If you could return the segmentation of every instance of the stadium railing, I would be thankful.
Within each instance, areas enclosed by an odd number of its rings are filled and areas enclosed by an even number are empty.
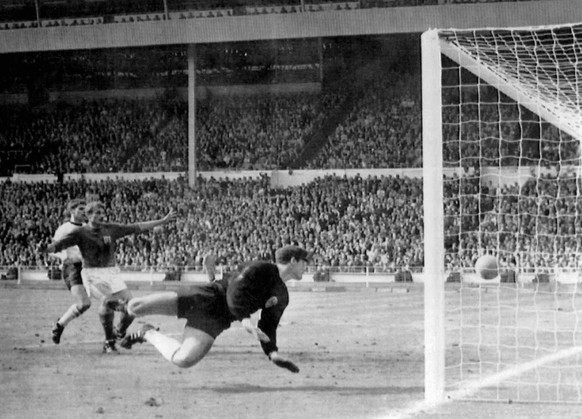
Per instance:
[[[411,280],[402,280],[398,273],[407,272],[401,268],[386,267],[381,269],[370,267],[337,267],[317,266],[313,265],[309,267],[303,278],[302,282],[359,283],[365,284],[372,283],[417,282],[423,282],[422,268],[409,267]],[[121,267],[122,276],[125,281],[132,282],[160,282],[172,280],[183,282],[208,282],[207,274],[199,267],[177,267],[160,266],[156,267]],[[55,274],[55,267],[23,266],[0,266],[0,279],[5,280],[32,281],[43,281],[60,280],[60,276]],[[237,267],[218,265],[217,270],[217,279],[222,278],[230,272],[234,271]]]

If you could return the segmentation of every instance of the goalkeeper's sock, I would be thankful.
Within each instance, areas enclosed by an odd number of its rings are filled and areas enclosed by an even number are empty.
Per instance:
[[[72,304],[67,310],[61,317],[58,321],[59,324],[64,327],[74,319],[80,316],[82,313],[78,308],[76,304]]]
[[[181,347],[181,343],[178,341],[159,332],[155,330],[149,330],[144,334],[144,339],[154,346],[161,354],[164,358],[173,363],[173,358],[176,353]]]

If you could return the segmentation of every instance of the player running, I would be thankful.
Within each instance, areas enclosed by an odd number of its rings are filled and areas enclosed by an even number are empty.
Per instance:
[[[192,289],[154,294],[125,301],[110,300],[109,305],[116,310],[138,317],[149,315],[166,315],[187,319],[181,342],[158,332],[152,325],[147,324],[121,341],[120,346],[129,349],[136,343],[150,342],[160,353],[163,357],[178,367],[187,368],[194,366],[208,353],[218,335],[230,327],[233,321],[241,321],[246,330],[259,340],[264,352],[274,364],[295,373],[300,371],[295,364],[278,353],[276,331],[283,313],[289,302],[289,295],[285,282],[291,279],[301,279],[306,267],[310,254],[300,247],[289,245],[278,250],[275,254],[275,264],[262,261],[251,262],[236,276],[196,286]],[[260,319],[257,326],[252,324],[249,316],[261,309]]]
[[[177,217],[172,210],[162,219],[131,224],[105,223],[105,208],[101,202],[93,202],[86,205],[87,224],[45,247],[38,248],[42,252],[54,253],[75,245],[79,247],[83,260],[82,278],[90,296],[100,301],[99,316],[105,335],[103,350],[106,353],[117,352],[115,344],[116,338],[123,338],[134,317],[125,313],[121,315],[116,328],[113,327],[114,313],[106,304],[108,298],[129,299],[133,296],[120,276],[120,268],[116,265],[115,254],[115,243],[118,238],[133,234],[137,234],[172,221]]]
[[[91,302],[83,283],[81,274],[82,266],[82,256],[78,246],[72,246],[57,253],[53,253],[49,255],[59,258],[61,262],[62,279],[75,300],[75,304],[71,305],[67,310],[57,321],[52,331],[52,341],[56,344],[60,343],[61,336],[66,326],[74,319],[80,316],[91,307]],[[79,229],[86,220],[85,210],[86,204],[85,200],[81,199],[73,199],[67,205],[67,210],[70,218],[56,230],[53,237],[53,241],[59,240],[75,230]]]

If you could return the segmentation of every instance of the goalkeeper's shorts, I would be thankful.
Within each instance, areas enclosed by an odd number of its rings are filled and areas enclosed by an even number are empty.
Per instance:
[[[84,284],[90,297],[97,299],[102,299],[107,298],[116,293],[127,289],[125,282],[121,279],[119,267],[105,267],[103,268],[83,268],[81,272]]]
[[[182,289],[178,290],[178,308],[177,317],[187,319],[186,326],[202,331],[215,338],[225,330],[229,328],[234,319],[229,310],[226,300],[226,294],[224,288],[217,282],[193,286],[191,289]]]

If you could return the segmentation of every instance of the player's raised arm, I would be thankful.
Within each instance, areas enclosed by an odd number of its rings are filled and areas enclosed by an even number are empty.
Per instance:
[[[141,222],[137,223],[141,230],[149,230],[176,220],[177,219],[177,215],[175,211],[171,210],[163,218],[156,220]]]

